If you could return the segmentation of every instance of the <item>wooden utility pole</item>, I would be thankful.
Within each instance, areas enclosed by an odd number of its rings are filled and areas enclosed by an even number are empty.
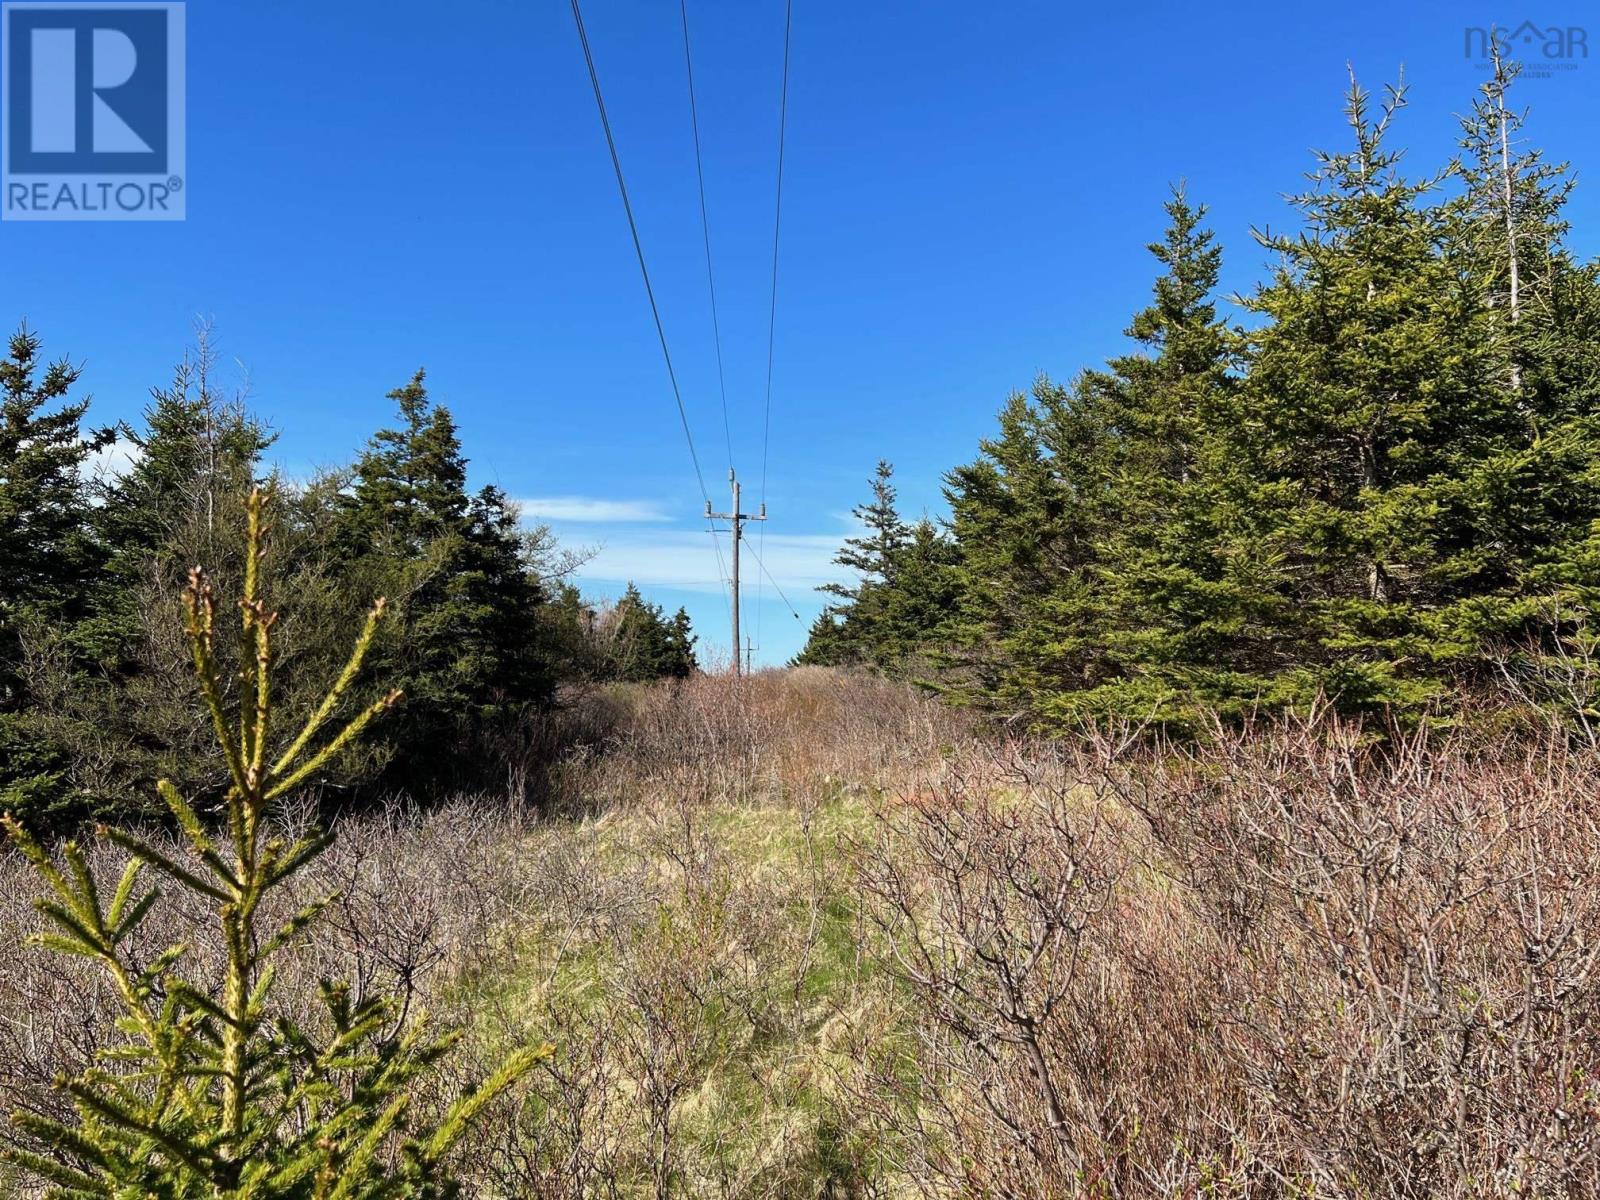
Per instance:
[[[706,502],[706,518],[730,521],[732,533],[731,591],[732,595],[731,615],[732,631],[732,668],[736,677],[742,673],[742,651],[740,639],[740,547],[743,523],[747,521],[763,521],[767,519],[765,502],[761,504],[758,514],[744,514],[741,510],[741,488],[734,471],[730,468],[729,477],[732,499],[732,508],[730,513],[712,513],[710,501]]]

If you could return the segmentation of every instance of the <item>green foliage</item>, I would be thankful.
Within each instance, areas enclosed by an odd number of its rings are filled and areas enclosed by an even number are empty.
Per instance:
[[[337,542],[350,572],[396,598],[399,632],[379,649],[380,661],[412,699],[393,732],[390,777],[425,784],[453,766],[469,765],[474,755],[440,755],[440,746],[470,746],[481,728],[510,721],[550,700],[554,683],[546,623],[541,619],[545,593],[531,566],[515,512],[503,494],[491,486],[469,495],[459,438],[449,410],[431,403],[420,370],[406,386],[389,394],[399,407],[403,427],[379,432],[355,465],[351,492],[340,499]]]
[[[8,357],[0,363],[0,561],[6,563],[4,613],[9,619],[19,607],[28,607],[70,617],[81,610],[85,585],[99,565],[99,557],[89,533],[87,503],[78,482],[88,457],[111,440],[108,432],[85,437],[81,429],[89,401],[65,402],[81,372],[64,359],[50,364],[38,378],[40,339],[24,326],[10,339]]]
[[[899,515],[892,464],[881,459],[870,482],[871,498],[852,511],[866,533],[846,540],[834,562],[856,574],[856,585],[828,584],[820,590],[836,598],[814,621],[805,647],[795,660],[796,665],[870,665],[896,674],[914,670],[924,659],[957,598],[953,545],[926,518],[909,527]]]
[[[37,338],[24,327],[0,369],[0,802],[39,829],[65,832],[87,820],[164,820],[154,785],[166,778],[202,807],[219,802],[229,781],[207,749],[211,733],[171,683],[186,670],[189,653],[181,634],[154,616],[175,604],[192,563],[207,562],[219,588],[242,586],[246,494],[276,475],[263,459],[276,436],[218,384],[214,341],[205,328],[168,385],[154,389],[140,421],[119,426],[114,470],[96,476],[93,455],[112,443],[113,432],[84,433],[88,401],[70,399],[79,371],[65,361],[44,367]],[[547,530],[523,528],[514,507],[495,487],[469,491],[466,461],[451,413],[429,398],[420,372],[393,395],[401,421],[375,435],[355,465],[282,486],[269,554],[273,573],[297,597],[293,617],[278,633],[280,710],[299,719],[320,702],[320,680],[340,665],[355,628],[345,599],[351,594],[390,595],[394,612],[371,651],[382,672],[405,687],[412,701],[355,752],[325,762],[312,783],[341,803],[402,791],[425,796],[453,787],[483,787],[534,774],[538,724],[563,680],[642,678],[693,671],[693,634],[684,613],[670,620],[646,604],[624,622],[641,654],[618,662],[589,605],[562,578],[578,559],[555,546]],[[230,626],[218,631],[220,650],[231,652],[240,632]]]
[[[902,553],[886,470],[858,515],[870,525],[838,558],[861,576],[817,622],[801,662],[859,662],[890,670],[913,647],[934,647],[941,686],[955,697],[1046,728],[1111,715],[1182,725],[1331,698],[1343,709],[1417,714],[1495,671],[1510,646],[1552,646],[1584,624],[1600,585],[1600,268],[1575,261],[1563,244],[1567,170],[1523,146],[1523,116],[1505,101],[1517,69],[1496,57],[1494,76],[1463,126],[1464,160],[1426,179],[1404,176],[1391,137],[1405,94],[1392,88],[1377,107],[1353,79],[1346,101],[1350,148],[1318,155],[1309,189],[1292,199],[1298,230],[1256,235],[1275,259],[1269,278],[1241,302],[1248,322],[1231,329],[1215,309],[1221,251],[1180,188],[1167,204],[1167,233],[1149,248],[1161,266],[1151,300],[1126,329],[1135,348],[1063,386],[1046,379],[1009,401],[976,460],[946,475],[951,531],[937,586],[894,565]]]
[[[117,828],[105,834],[132,856],[108,899],[76,843],[63,844],[59,862],[12,816],[3,822],[14,844],[36,865],[50,891],[38,905],[52,929],[33,938],[39,948],[93,960],[105,970],[120,1003],[117,1040],[81,1075],[64,1083],[79,1117],[73,1126],[21,1111],[14,1120],[40,1149],[6,1151],[7,1158],[61,1196],[295,1198],[450,1196],[457,1193],[444,1159],[478,1111],[549,1051],[543,1046],[514,1052],[494,1075],[434,1122],[413,1115],[413,1088],[450,1049],[454,1036],[430,1037],[419,1021],[391,1035],[396,1007],[381,995],[355,1002],[347,985],[324,981],[326,1029],[301,1028],[273,1007],[273,960],[307,935],[331,897],[303,908],[275,929],[264,925],[262,907],[287,880],[326,849],[331,837],[317,833],[289,842],[269,832],[273,807],[351,745],[401,694],[390,691],[356,711],[329,737],[322,732],[345,706],[386,611],[382,599],[372,607],[344,667],[298,733],[284,738],[274,724],[275,613],[260,596],[265,499],[259,489],[250,496],[241,615],[242,657],[234,696],[217,660],[215,592],[197,567],[185,592],[185,631],[205,710],[229,778],[222,830],[212,832],[172,783],[159,788],[191,851],[182,859]],[[220,983],[184,973],[185,946],[174,945],[146,960],[136,949],[141,923],[160,898],[159,888],[144,884],[147,871],[216,914],[227,954]]]
[[[213,382],[214,352],[205,330],[194,353],[181,362],[169,387],[152,389],[142,428],[123,427],[120,433],[131,453],[122,473],[86,482],[93,498],[92,527],[107,564],[91,596],[92,610],[75,635],[95,648],[92,661],[53,678],[52,722],[79,765],[73,772],[77,803],[91,818],[127,819],[135,814],[129,795],[151,796],[163,776],[190,794],[219,795],[226,781],[207,752],[209,732],[170,685],[189,657],[181,637],[150,614],[169,609],[194,562],[209,562],[213,575],[231,586],[243,576],[242,542],[247,520],[244,501],[262,474],[261,458],[274,437],[237,402],[220,398]],[[274,565],[305,602],[306,584],[280,562]],[[295,527],[280,514],[277,544],[293,544]],[[147,815],[164,816],[164,806],[152,804]],[[48,646],[49,632],[42,632],[38,644]]]
[[[60,650],[72,663],[82,661],[89,649],[72,635],[89,614],[89,596],[104,558],[90,530],[90,506],[79,481],[90,456],[112,440],[109,432],[86,435],[81,428],[89,402],[66,399],[79,378],[79,370],[64,359],[40,369],[40,339],[24,325],[10,340],[6,359],[0,361],[0,750],[0,806],[51,810],[70,804],[64,748],[37,712],[39,693],[27,636],[41,628],[61,631]]]
[[[29,697],[17,718],[50,753],[51,785],[13,794],[9,805],[38,828],[69,829],[83,819],[162,819],[167,813],[154,794],[157,781],[167,778],[202,805],[220,800],[227,776],[208,752],[210,731],[172,682],[187,670],[189,651],[180,632],[158,616],[174,606],[192,563],[207,562],[220,585],[233,591],[244,579],[245,498],[264,470],[260,457],[273,438],[238,402],[218,395],[209,337],[202,331],[198,349],[181,363],[170,386],[154,390],[141,425],[121,430],[128,456],[119,473],[74,481],[84,501],[86,532],[102,565],[82,589],[76,614],[28,621],[20,629],[31,681]],[[280,501],[270,552],[273,572],[298,597],[293,618],[278,634],[280,712],[304,715],[320,700],[320,677],[341,665],[353,629],[345,593],[363,586],[327,548],[333,484],[319,480]],[[377,752],[370,748],[329,763],[317,784],[336,787],[370,777]],[[231,626],[218,633],[227,651],[239,634]]]
[[[608,677],[625,681],[644,681],[662,678],[683,679],[694,673],[697,667],[692,647],[697,639],[692,632],[687,612],[681,607],[672,618],[667,618],[661,607],[645,601],[635,586],[630,583],[611,617],[615,627],[610,639]]]
[[[1232,397],[1235,338],[1217,319],[1212,299],[1221,255],[1181,189],[1168,202],[1169,229],[1150,250],[1166,269],[1156,282],[1152,304],[1136,315],[1127,332],[1139,349],[1079,377],[1069,389],[1041,379],[1030,401],[1014,396],[1001,415],[999,436],[983,443],[980,460],[950,473],[945,482],[961,557],[962,611],[955,628],[959,668],[952,685],[959,695],[1015,711],[1051,714],[1053,719],[1162,703],[1161,697],[1193,687],[1175,665],[1206,660],[1221,623],[1218,559],[1204,550],[1217,497],[1215,436]]]
[[[560,673],[567,679],[591,683],[608,682],[641,682],[659,679],[684,679],[700,670],[693,650],[697,640],[687,611],[680,607],[670,619],[661,607],[647,601],[631,582],[615,605],[599,608],[584,601],[577,589],[569,584],[558,585],[551,609],[550,625],[553,641],[559,648]]]

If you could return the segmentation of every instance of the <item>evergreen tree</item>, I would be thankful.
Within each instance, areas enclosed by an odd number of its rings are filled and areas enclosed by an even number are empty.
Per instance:
[[[828,584],[820,590],[839,598],[814,620],[806,645],[794,661],[796,665],[840,666],[867,665],[898,674],[921,661],[955,604],[960,590],[954,574],[954,546],[927,519],[909,527],[899,514],[891,464],[881,459],[871,482],[871,499],[853,511],[866,530],[865,535],[847,539],[834,561],[856,573],[856,585]]]
[[[1165,269],[1154,284],[1152,303],[1136,314],[1125,334],[1135,342],[1135,352],[1110,359],[1105,370],[1086,373],[1079,386],[1099,416],[1104,494],[1097,499],[1096,569],[1090,585],[1097,598],[1097,636],[1103,640],[1098,684],[1083,692],[1038,696],[1036,710],[1056,718],[1110,711],[1172,718],[1214,690],[1217,655],[1234,619],[1230,582],[1219,558],[1209,550],[1215,539],[1220,480],[1230,454],[1226,443],[1233,400],[1235,336],[1217,316],[1214,296],[1222,255],[1204,224],[1205,208],[1193,206],[1177,187],[1165,206],[1169,222],[1163,239],[1147,248]]]
[[[91,521],[105,560],[87,594],[90,612],[69,634],[83,654],[38,653],[40,680],[50,697],[32,715],[66,751],[71,765],[52,820],[65,826],[82,817],[119,820],[158,819],[163,810],[148,806],[156,781],[167,776],[193,795],[214,799],[225,782],[205,753],[207,732],[171,687],[171,678],[183,670],[189,650],[160,616],[176,605],[189,566],[207,560],[229,584],[243,577],[244,564],[238,553],[245,519],[243,500],[261,473],[261,456],[273,438],[238,402],[221,399],[216,390],[210,341],[203,330],[197,350],[182,360],[169,387],[154,389],[140,425],[119,427],[132,455],[120,472],[90,481]],[[322,627],[310,615],[320,607],[340,613],[344,607],[293,561],[298,532],[292,519],[280,518],[275,568],[294,583],[302,599],[295,624],[279,640],[286,657],[285,703],[298,702],[301,667],[330,665],[348,623],[341,617]],[[324,646],[314,646],[313,628],[327,636]]]
[[[1492,47],[1493,70],[1476,105],[1462,121],[1465,192],[1457,207],[1456,252],[1475,282],[1492,337],[1485,394],[1499,397],[1504,429],[1460,466],[1460,537],[1475,548],[1475,592],[1449,615],[1457,635],[1469,640],[1551,633],[1550,623],[1585,620],[1594,607],[1600,544],[1594,523],[1600,511],[1600,424],[1600,289],[1594,264],[1578,264],[1564,243],[1568,227],[1563,211],[1573,185],[1566,165],[1547,162],[1541,150],[1523,145],[1527,116],[1507,99],[1520,71],[1497,36]]]
[[[94,962],[103,969],[118,1011],[118,1034],[87,1070],[62,1083],[77,1112],[71,1124],[20,1111],[13,1119],[38,1148],[11,1148],[3,1156],[60,1195],[310,1200],[314,1197],[446,1197],[460,1194],[444,1158],[484,1107],[551,1051],[548,1045],[519,1049],[495,1073],[432,1122],[414,1112],[412,1097],[457,1037],[432,1037],[384,994],[353,997],[347,984],[323,981],[327,1029],[304,1027],[273,1002],[274,961],[308,933],[332,897],[313,902],[277,928],[264,924],[263,905],[333,841],[317,832],[290,842],[270,835],[276,808],[401,697],[390,691],[353,714],[333,737],[322,737],[323,727],[346,702],[385,609],[376,602],[343,670],[295,737],[273,734],[274,613],[260,596],[264,499],[259,491],[251,496],[242,611],[245,648],[236,680],[246,701],[235,716],[215,647],[215,596],[203,572],[194,568],[185,597],[186,629],[202,699],[230,779],[223,829],[211,831],[170,782],[159,789],[193,854],[189,864],[119,829],[108,836],[132,856],[108,902],[76,843],[64,844],[60,863],[12,816],[2,821],[11,840],[36,866],[52,894],[37,905],[53,931],[35,936],[35,946]],[[186,948],[180,944],[150,955],[138,945],[142,924],[161,896],[142,882],[150,868],[221,924],[226,963],[220,979],[183,971]]]
[[[692,647],[696,641],[687,612],[681,608],[669,620],[660,607],[646,601],[631,582],[608,618],[606,668],[606,678],[627,681],[646,681],[665,678],[684,679],[698,670]]]
[[[790,664],[796,666],[820,666],[831,667],[851,665],[858,660],[850,648],[845,629],[845,611],[838,606],[830,605],[824,607],[810,626],[806,643]]]
[[[1319,156],[1312,188],[1294,200],[1304,228],[1290,236],[1257,235],[1279,258],[1271,279],[1244,303],[1259,319],[1246,337],[1226,328],[1211,299],[1221,258],[1181,192],[1169,202],[1167,236],[1151,248],[1166,270],[1128,331],[1137,349],[1061,387],[1042,379],[1031,398],[1012,397],[977,461],[947,476],[961,615],[949,624],[946,686],[959,697],[1048,725],[1108,713],[1182,721],[1209,711],[1244,712],[1330,695],[1345,706],[1417,709],[1493,656],[1495,643],[1587,618],[1600,566],[1598,271],[1575,263],[1562,245],[1565,171],[1514,145],[1523,119],[1504,100],[1515,69],[1501,67],[1464,131],[1466,192],[1446,200],[1441,187],[1455,168],[1419,181],[1403,177],[1386,139],[1405,98],[1394,90],[1376,112],[1354,82],[1346,101],[1353,148]],[[827,612],[813,631],[809,659],[864,657],[851,636],[867,626],[865,596],[854,596],[850,611]]]
[[[437,539],[460,534],[468,517],[467,466],[452,415],[447,408],[431,403],[425,384],[425,372],[419,369],[406,385],[387,394],[396,404],[404,423],[401,428],[379,430],[354,467],[356,485],[345,522],[354,544],[387,543],[403,554],[420,555]]]
[[[204,333],[195,354],[182,360],[169,387],[152,389],[142,430],[123,425],[120,432],[133,449],[133,459],[121,475],[95,483],[98,502],[92,517],[107,556],[106,577],[96,599],[102,641],[102,659],[109,667],[128,662],[143,626],[148,583],[160,579],[175,591],[189,565],[202,560],[221,565],[232,550],[238,526],[238,497],[248,493],[260,474],[262,457],[275,438],[237,402],[224,402],[212,385],[213,352]]]
[[[394,777],[418,781],[472,756],[440,754],[440,746],[454,746],[551,698],[553,651],[541,613],[545,593],[527,560],[516,513],[500,490],[489,486],[470,496],[467,490],[467,465],[451,414],[429,400],[421,370],[406,386],[389,394],[398,406],[404,425],[377,433],[354,468],[354,485],[343,504],[340,541],[354,577],[385,582],[396,596],[402,634],[382,648],[412,701],[403,733],[395,741]]]
[[[1043,698],[1085,690],[1103,682],[1104,609],[1095,590],[1102,565],[1101,549],[1108,524],[1113,434],[1094,387],[1081,380],[1070,390],[1042,377],[1029,397],[1013,395],[999,415],[999,434],[980,443],[980,458],[947,474],[944,491],[952,509],[951,529],[960,551],[961,609],[952,631],[949,688],[955,697],[1015,716],[1037,713]]]
[[[559,579],[554,582],[549,599],[542,611],[546,643],[549,647],[555,674],[564,681],[591,683],[603,679],[606,673],[601,652],[596,640],[597,613],[583,598],[579,589],[569,581]]]
[[[0,362],[0,639],[0,671],[0,703],[13,699],[20,684],[14,672],[17,626],[28,612],[72,622],[87,612],[89,587],[104,558],[93,536],[83,474],[91,454],[111,443],[111,431],[87,434],[81,429],[89,400],[66,401],[81,372],[64,359],[48,365],[38,378],[40,339],[24,326],[10,339],[8,357]]]
[[[874,665],[893,674],[924,673],[940,658],[944,639],[960,598],[956,545],[925,517],[911,526],[907,542],[894,553],[891,571],[885,583],[870,594],[872,642],[867,656]]]
[[[699,639],[693,631],[691,619],[685,607],[680,606],[666,626],[662,659],[664,676],[672,678],[685,678],[698,672],[699,666],[693,650]]]
[[[898,513],[892,463],[881,459],[869,484],[871,497],[851,510],[866,532],[846,539],[832,561],[856,575],[854,584],[828,583],[818,590],[837,598],[820,614],[812,628],[812,637],[795,661],[802,665],[840,665],[869,660],[873,635],[870,629],[872,603],[866,598],[892,580],[897,556],[909,541],[910,531]]]
[[[262,456],[276,438],[237,403],[222,403],[196,368],[186,359],[169,387],[153,389],[151,402],[144,410],[144,429],[122,428],[136,454],[125,473],[102,485],[97,522],[103,537],[128,570],[137,559],[156,555],[191,514],[222,534],[216,515],[241,484],[250,485],[259,473]]]
[[[1541,150],[1522,148],[1527,113],[1511,107],[1509,94],[1521,67],[1506,58],[1503,36],[1495,30],[1491,42],[1492,71],[1470,113],[1462,118],[1464,233],[1466,256],[1486,307],[1490,308],[1497,342],[1504,357],[1505,382],[1515,393],[1523,390],[1525,371],[1537,350],[1541,320],[1553,315],[1552,297],[1562,256],[1560,241],[1567,229],[1561,212],[1572,187],[1566,164],[1547,163]]]
[[[1265,653],[1257,659],[1256,690],[1273,701],[1302,702],[1323,689],[1347,704],[1417,705],[1437,690],[1436,672],[1468,648],[1425,614],[1472,589],[1477,547],[1451,530],[1462,497],[1452,477],[1489,442],[1506,433],[1504,402],[1481,387],[1490,335],[1479,301],[1451,250],[1450,210],[1428,202],[1441,180],[1402,178],[1384,139],[1405,95],[1393,88],[1375,120],[1365,92],[1352,81],[1345,108],[1356,144],[1349,151],[1320,155],[1314,189],[1294,199],[1306,226],[1297,236],[1262,238],[1281,258],[1274,276],[1248,303],[1267,322],[1251,337],[1244,412],[1231,454],[1242,485],[1237,490],[1243,537],[1270,566],[1258,610],[1266,614]],[[1253,553],[1236,539],[1234,552]]]
[[[0,810],[39,811],[64,805],[70,793],[68,752],[52,734],[24,662],[26,644],[75,666],[89,652],[80,635],[91,610],[91,595],[105,556],[93,533],[84,473],[91,455],[111,442],[111,432],[85,433],[82,426],[89,400],[67,400],[80,372],[64,358],[41,368],[39,338],[24,325],[10,339],[7,358],[0,360]]]
[[[882,584],[892,577],[896,556],[909,540],[910,531],[898,513],[896,489],[893,484],[893,465],[886,460],[880,460],[870,483],[871,498],[853,509],[852,514],[866,529],[865,535],[846,538],[833,562],[856,573],[863,585]],[[852,602],[859,594],[859,589],[839,584],[827,584],[820,590]]]

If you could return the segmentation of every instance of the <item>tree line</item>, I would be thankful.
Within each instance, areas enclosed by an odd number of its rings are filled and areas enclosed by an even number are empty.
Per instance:
[[[92,817],[137,818],[164,777],[188,794],[209,795],[225,785],[209,752],[211,730],[195,716],[186,642],[175,620],[189,567],[202,563],[225,589],[242,580],[246,496],[260,483],[277,493],[265,567],[295,595],[276,649],[286,707],[304,713],[357,635],[358,601],[385,596],[394,614],[372,648],[373,675],[408,698],[359,752],[332,761],[316,782],[338,797],[504,784],[507,766],[537,742],[541,719],[570,688],[587,683],[686,676],[697,669],[688,615],[668,616],[631,586],[617,604],[595,606],[567,578],[579,559],[542,529],[525,528],[512,502],[495,486],[471,490],[457,427],[448,408],[430,399],[422,371],[389,395],[398,412],[394,426],[376,432],[352,465],[294,485],[265,462],[275,434],[217,385],[208,337],[181,363],[169,385],[154,389],[139,426],[90,429],[88,400],[75,398],[81,371],[68,360],[45,361],[39,336],[23,325],[0,363],[0,806],[44,830]],[[96,458],[114,445],[132,452],[124,471],[95,473]],[[238,619],[218,622],[223,651],[241,635]]]
[[[1168,200],[1152,301],[1127,326],[1131,349],[1063,384],[1044,378],[1008,400],[974,460],[944,475],[948,519],[908,523],[897,511],[891,467],[883,462],[857,515],[866,528],[836,559],[856,575],[816,621],[800,663],[859,663],[920,678],[956,698],[1041,728],[1112,716],[1182,724],[1332,700],[1346,709],[1414,713],[1452,704],[1485,681],[1587,641],[1600,578],[1600,267],[1572,251],[1564,211],[1572,175],[1525,142],[1525,114],[1507,99],[1518,68],[1500,61],[1461,126],[1458,156],[1427,177],[1409,176],[1392,141],[1403,88],[1376,100],[1353,81],[1344,102],[1351,136],[1345,149],[1317,154],[1307,189],[1290,199],[1299,226],[1294,233],[1254,232],[1272,264],[1232,321],[1219,313],[1220,249],[1199,206],[1178,187]]]

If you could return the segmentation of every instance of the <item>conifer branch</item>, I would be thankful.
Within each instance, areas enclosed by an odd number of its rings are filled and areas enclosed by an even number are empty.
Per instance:
[[[344,667],[318,706],[294,740],[273,765],[271,773],[275,778],[287,770],[333,712],[357,677],[375,637],[379,623],[387,612],[387,601],[380,596],[369,609],[363,628]],[[396,691],[393,695],[397,701],[401,695]]]
[[[227,874],[222,875],[232,890],[224,890],[184,867],[169,856],[136,836],[115,828],[105,829],[106,838],[139,859],[167,874],[191,889],[221,903],[233,903],[236,899],[240,883]]]
[[[157,783],[158,794],[164,799],[182,831],[199,857],[222,879],[231,887],[238,888],[238,882],[222,858],[213,841],[206,833],[197,816],[170,781],[162,780]]]
[[[553,1043],[546,1042],[514,1052],[500,1068],[474,1090],[457,1101],[421,1152],[424,1159],[430,1163],[438,1163],[460,1139],[483,1109],[536,1065],[556,1052]]]
[[[270,800],[286,794],[343,750],[348,745],[353,742],[373,719],[399,702],[404,694],[396,689],[374,702],[349,722],[339,734],[311,758],[285,778],[275,783],[266,794],[266,799]]]
[[[5,1157],[64,1196],[228,1196],[280,1200],[307,1196],[364,1198],[429,1194],[442,1169],[438,1161],[489,1101],[522,1075],[548,1048],[517,1054],[430,1128],[402,1133],[415,1081],[459,1041],[459,1031],[425,1040],[423,1016],[407,1021],[400,1006],[381,994],[354,1005],[347,985],[325,982],[321,992],[334,1033],[319,1040],[271,1010],[277,956],[312,929],[332,898],[306,903],[263,938],[258,915],[270,892],[327,850],[333,835],[322,832],[291,841],[264,835],[270,802],[297,787],[351,745],[402,694],[392,690],[360,711],[319,748],[310,749],[356,681],[386,606],[374,604],[344,666],[294,740],[269,769],[275,615],[261,596],[265,496],[259,489],[250,496],[241,620],[240,710],[235,727],[225,703],[214,646],[215,597],[202,569],[190,571],[183,621],[201,698],[232,782],[225,794],[226,837],[212,833],[171,781],[156,789],[177,822],[187,852],[158,846],[122,829],[102,829],[103,836],[129,856],[107,905],[86,854],[70,841],[54,857],[13,817],[0,818],[0,825],[48,886],[36,906],[48,925],[31,944],[100,963],[114,984],[120,1011],[111,1024],[128,1040],[103,1048],[94,1064],[64,1084],[79,1114],[76,1128],[20,1114],[16,1119],[29,1138],[60,1153],[61,1162],[24,1148]],[[213,907],[225,955],[220,987],[180,975],[183,945],[170,946],[141,969],[123,949],[162,893],[140,887],[146,866]],[[419,1169],[430,1190],[418,1191]]]
[[[240,795],[247,795],[250,789],[240,749],[230,732],[219,683],[216,676],[212,642],[215,611],[214,593],[202,569],[198,566],[190,569],[189,583],[184,592],[186,615],[185,630],[190,643],[192,659],[204,702],[218,740],[225,754],[234,787]]]

